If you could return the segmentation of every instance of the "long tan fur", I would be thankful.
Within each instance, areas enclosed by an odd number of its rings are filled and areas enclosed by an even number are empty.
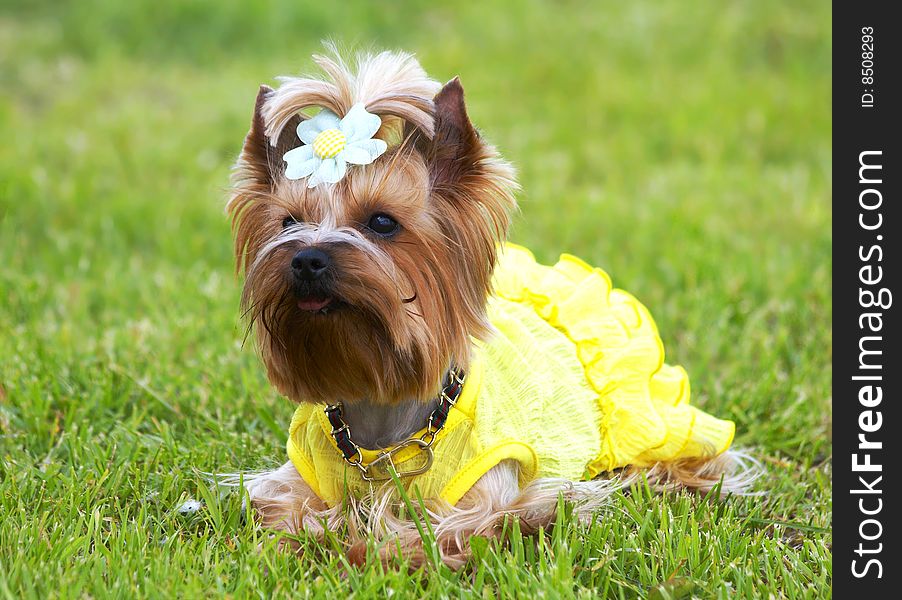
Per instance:
[[[531,534],[554,524],[560,498],[573,505],[573,515],[587,523],[605,506],[614,492],[643,480],[655,490],[671,492],[682,490],[706,493],[717,487],[721,495],[747,494],[761,471],[755,460],[741,453],[727,452],[712,460],[696,465],[658,464],[647,470],[632,469],[611,477],[585,481],[545,478],[534,480],[521,489],[518,482],[519,466],[515,461],[504,461],[487,472],[454,507],[433,501],[419,517],[429,521],[443,562],[454,569],[463,566],[470,557],[468,542],[472,535],[494,538],[501,534],[506,521],[517,519],[522,533]],[[420,534],[411,517],[399,518],[400,503],[390,485],[375,491],[373,497],[361,499],[347,498],[345,503],[329,508],[316,497],[289,461],[277,470],[251,478],[247,484],[250,499],[259,514],[264,527],[295,535],[302,532],[322,539],[326,531],[347,531],[346,548],[351,561],[361,563],[366,557],[367,543],[376,543],[383,560],[389,561],[400,554],[415,568],[428,562]]]

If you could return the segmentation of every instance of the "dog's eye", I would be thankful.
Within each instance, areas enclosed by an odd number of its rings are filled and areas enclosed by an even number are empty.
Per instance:
[[[372,216],[366,226],[375,233],[381,236],[388,237],[394,235],[400,228],[398,222],[388,215],[381,213],[377,213]]]
[[[298,222],[295,218],[289,215],[283,219],[282,224],[283,229],[287,229],[287,228],[297,224]]]

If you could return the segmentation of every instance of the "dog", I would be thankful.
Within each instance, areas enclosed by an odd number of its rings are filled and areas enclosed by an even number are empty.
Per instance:
[[[288,431],[288,458],[283,467],[244,478],[248,495],[263,527],[291,534],[342,532],[352,562],[365,560],[367,539],[376,539],[383,560],[401,555],[416,566],[427,561],[416,519],[429,520],[443,562],[456,569],[468,562],[470,536],[499,536],[507,519],[517,519],[525,534],[553,524],[560,497],[573,504],[576,516],[587,520],[617,491],[641,477],[659,489],[718,490],[722,494],[747,492],[756,474],[742,454],[730,450],[734,426],[690,406],[687,373],[663,362],[663,348],[649,312],[631,295],[611,287],[608,275],[567,254],[553,267],[538,265],[528,250],[505,242],[518,188],[514,170],[471,124],[458,77],[443,86],[428,77],[413,56],[399,51],[359,55],[353,66],[336,53],[313,56],[321,75],[282,78],[280,88],[259,87],[250,128],[236,164],[227,212],[232,220],[237,271],[244,274],[242,309],[273,387],[298,405]]]

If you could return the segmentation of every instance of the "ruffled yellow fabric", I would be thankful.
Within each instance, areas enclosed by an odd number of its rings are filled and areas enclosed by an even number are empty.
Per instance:
[[[527,249],[508,243],[503,250],[494,278],[494,295],[487,308],[496,333],[487,343],[474,342],[474,357],[463,393],[435,444],[435,463],[427,473],[402,480],[409,490],[415,485],[424,498],[439,497],[453,505],[486,472],[503,459],[517,460],[521,466],[521,484],[537,477],[591,478],[602,472],[629,465],[647,466],[659,461],[710,457],[725,451],[733,441],[734,423],[713,417],[689,405],[689,378],[682,368],[664,364],[664,348],[649,311],[630,294],[612,287],[608,274],[566,254],[552,267],[539,265]],[[354,468],[346,466],[332,439],[321,406],[305,404],[297,409],[289,431],[288,454],[301,474],[317,495],[333,506],[348,494],[360,496],[371,489]],[[422,458],[413,447],[398,454],[394,464],[402,470],[416,466]],[[364,451],[364,463],[372,461],[379,452]]]
[[[591,475],[632,464],[644,466],[660,461],[714,456],[726,450],[732,442],[735,429],[733,422],[716,419],[689,405],[689,377],[681,367],[664,364],[664,348],[655,324],[647,309],[629,293],[612,287],[610,278],[603,270],[592,267],[577,257],[565,254],[554,267],[539,266],[528,249],[507,244],[503,268],[499,269],[495,281],[497,295],[511,301],[527,303],[550,325],[565,334],[575,347],[587,381],[596,394],[601,411],[602,445],[596,457],[588,466]]]

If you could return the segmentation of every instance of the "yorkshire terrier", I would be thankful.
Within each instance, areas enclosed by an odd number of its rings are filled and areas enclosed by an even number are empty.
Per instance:
[[[288,461],[276,470],[245,478],[248,495],[264,527],[291,533],[343,532],[352,560],[364,560],[367,539],[392,541],[379,546],[384,560],[400,553],[417,565],[426,559],[415,519],[428,519],[444,563],[456,568],[468,561],[470,535],[498,536],[506,519],[518,519],[525,533],[553,523],[560,497],[573,504],[579,518],[590,518],[613,492],[641,476],[659,489],[719,490],[721,494],[745,492],[754,473],[742,456],[729,450],[735,427],[690,406],[686,371],[663,363],[663,347],[649,312],[630,294],[611,287],[608,275],[567,254],[553,267],[538,265],[527,250],[505,242],[518,184],[513,169],[470,123],[459,79],[440,86],[407,53],[385,52],[359,55],[353,67],[338,56],[315,56],[321,76],[283,78],[278,90],[260,86],[249,131],[236,165],[228,211],[232,220],[237,268],[245,273],[242,307],[272,385],[298,405],[288,431]]]

